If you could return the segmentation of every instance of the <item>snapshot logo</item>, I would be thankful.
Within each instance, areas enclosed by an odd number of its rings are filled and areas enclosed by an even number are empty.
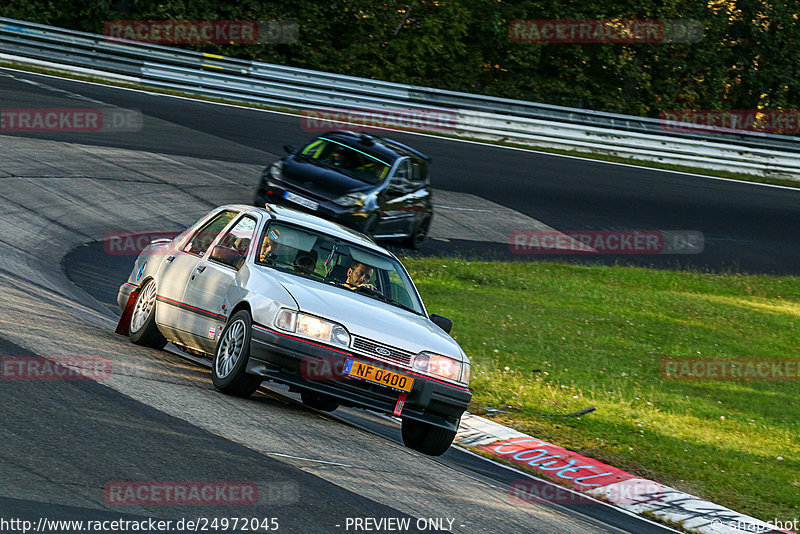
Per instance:
[[[0,379],[5,380],[102,380],[106,379],[112,374],[112,363],[110,359],[98,357],[18,357],[8,356],[0,358]]]
[[[143,125],[143,115],[138,111],[115,108],[5,108],[0,110],[0,132],[4,133],[17,132],[73,132],[80,133],[103,132],[137,132],[141,130]]]
[[[761,359],[753,358],[720,360],[695,358],[663,358],[661,362],[661,375],[664,380],[739,381],[793,381],[800,380],[800,359]]]
[[[700,21],[687,19],[657,20],[629,19],[584,19],[580,20],[566,19],[513,20],[509,24],[509,37],[512,42],[521,43],[620,43],[624,44],[655,43],[691,43],[699,41],[703,38],[704,26]]]
[[[457,123],[457,113],[450,110],[440,109],[435,110],[408,108],[367,109],[355,110],[328,108],[304,109],[301,116],[301,127],[304,131],[313,132],[325,132],[334,129],[343,129],[354,131],[402,130],[447,133],[451,133],[455,131]]]
[[[251,505],[259,503],[259,486],[253,482],[197,482],[191,481],[179,482],[169,481],[165,482],[157,481],[119,481],[107,483],[104,487],[104,499],[106,504],[113,505]]]
[[[725,133],[752,132],[787,134],[800,132],[800,110],[665,110],[660,113],[660,125],[663,131],[671,133],[696,133],[721,132]]]
[[[579,230],[569,231],[547,230],[516,230],[509,235],[509,250],[515,254],[700,254],[704,247],[703,233],[696,231],[628,230],[605,230],[601,231]]]
[[[520,480],[512,482],[509,486],[509,499],[511,503],[519,504],[530,503],[546,503],[592,505],[597,504],[596,500],[576,491],[557,485],[541,481],[531,480]],[[647,500],[654,493],[661,491],[664,486],[655,482],[651,482],[638,479],[631,479],[603,487],[602,497],[618,504],[637,504]]]
[[[114,20],[105,23],[103,34],[108,41],[133,41],[157,44],[177,45],[186,44],[217,44],[232,45],[255,44],[292,44],[298,40],[299,30],[297,22],[280,20],[260,21],[203,20],[185,21],[153,20]]]

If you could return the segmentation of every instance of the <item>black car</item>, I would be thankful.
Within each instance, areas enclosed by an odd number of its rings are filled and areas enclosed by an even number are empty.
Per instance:
[[[405,145],[386,138],[347,131],[333,131],[321,135],[299,150],[284,145],[287,155],[264,170],[254,198],[254,205],[262,206],[266,203],[283,204],[340,223],[370,236],[377,240],[402,239],[407,246],[417,248],[426,238],[432,219],[432,195],[428,175],[429,157]]]

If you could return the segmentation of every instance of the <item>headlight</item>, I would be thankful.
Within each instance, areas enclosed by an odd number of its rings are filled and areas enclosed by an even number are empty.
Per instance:
[[[426,373],[431,374],[455,381],[462,381],[462,363],[458,360],[446,356],[424,352],[415,356],[412,362],[412,368],[416,371],[420,371]]]
[[[269,173],[272,178],[277,179],[281,179],[282,175],[283,161],[278,161],[272,165],[269,169]]]
[[[367,195],[360,193],[351,193],[333,200],[336,204],[347,207],[359,207],[364,205],[367,199]]]
[[[277,315],[275,321],[275,326],[282,330],[296,333],[301,336],[315,339],[345,347],[348,347],[350,343],[350,335],[344,327],[338,324],[315,316],[289,310],[283,309]]]

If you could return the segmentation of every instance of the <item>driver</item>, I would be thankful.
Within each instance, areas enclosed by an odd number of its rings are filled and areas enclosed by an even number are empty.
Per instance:
[[[355,261],[351,265],[347,272],[347,278],[344,284],[347,288],[354,290],[360,287],[366,287],[375,290],[375,286],[367,281],[373,276],[374,268],[368,265]]]

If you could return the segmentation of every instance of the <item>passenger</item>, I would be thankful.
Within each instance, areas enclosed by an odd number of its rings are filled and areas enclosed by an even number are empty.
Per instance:
[[[310,274],[315,272],[318,254],[314,249],[307,252],[303,251],[299,251],[294,261],[295,271],[303,273]]]
[[[259,254],[259,261],[263,262],[267,260],[269,256],[274,256],[274,247],[268,235],[265,235],[262,244]]]

